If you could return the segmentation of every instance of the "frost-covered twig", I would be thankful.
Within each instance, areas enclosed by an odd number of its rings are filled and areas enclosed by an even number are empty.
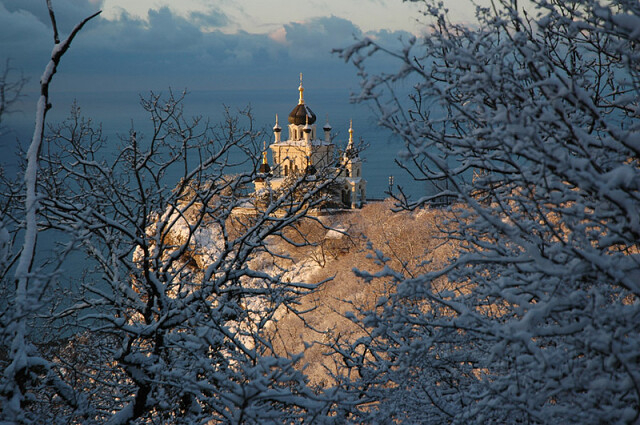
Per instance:
[[[24,415],[22,405],[25,399],[26,383],[32,368],[46,363],[35,354],[33,349],[26,340],[26,323],[31,312],[36,306],[44,283],[32,271],[35,254],[38,228],[37,221],[38,199],[37,189],[38,179],[39,157],[42,144],[46,113],[49,108],[49,86],[62,57],[77,34],[87,22],[97,16],[100,12],[87,17],[75,26],[67,38],[60,42],[50,2],[47,1],[54,27],[54,46],[51,57],[40,80],[40,96],[37,102],[34,133],[27,154],[27,164],[24,177],[25,187],[25,211],[24,240],[15,272],[15,283],[16,289],[11,312],[13,317],[9,319],[3,340],[10,341],[9,363],[3,374],[0,390],[3,417],[22,422]]]

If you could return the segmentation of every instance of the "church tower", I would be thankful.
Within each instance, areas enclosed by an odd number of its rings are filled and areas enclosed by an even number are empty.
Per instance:
[[[281,135],[282,130],[279,124],[277,114],[274,129],[274,143],[270,145],[274,166],[274,177],[285,178],[300,173],[304,173],[309,163],[313,164],[317,169],[334,165],[334,153],[335,147],[325,133],[324,139],[317,139],[316,122],[316,115],[305,102],[304,95],[304,90],[301,73],[300,79],[298,103],[288,115],[288,140],[282,140]]]
[[[350,136],[347,148],[342,158],[335,158],[335,146],[331,138],[331,132],[332,128],[328,120],[322,129],[324,133],[322,138],[318,138],[316,123],[317,117],[305,101],[302,74],[300,78],[298,102],[288,116],[288,140],[282,140],[282,130],[277,113],[275,117],[274,134],[274,141],[269,147],[271,151],[273,167],[269,167],[266,157],[266,147],[263,153],[263,160],[257,177],[254,181],[256,192],[266,189],[276,190],[282,186],[287,179],[306,173],[315,173],[318,169],[329,173],[322,173],[329,176],[333,173],[339,186],[341,186],[341,199],[344,206],[353,208],[364,204],[366,182],[362,177],[362,163],[353,145],[353,127],[349,129]]]
[[[344,153],[341,159],[341,176],[344,182],[344,188],[342,194],[343,203],[347,204],[354,208],[363,204],[366,198],[366,181],[362,177],[362,161],[357,150],[354,148],[353,133],[354,133],[352,120],[350,120],[349,135],[349,139]]]

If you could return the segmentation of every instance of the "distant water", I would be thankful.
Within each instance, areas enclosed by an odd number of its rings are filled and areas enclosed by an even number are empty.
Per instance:
[[[336,135],[334,141],[340,149],[345,147],[348,136],[349,120],[353,118],[354,136],[357,140],[362,139],[369,147],[360,155],[364,160],[363,175],[367,182],[367,198],[384,198],[389,186],[389,176],[393,176],[396,185],[400,185],[413,196],[420,196],[428,192],[426,186],[415,182],[393,162],[402,147],[402,143],[388,131],[377,127],[375,113],[366,105],[350,104],[348,92],[336,90],[314,90],[308,86],[305,95],[306,104],[316,113],[318,126],[323,127],[328,113],[330,123]],[[139,94],[131,92],[91,93],[60,93],[52,92],[53,108],[46,119],[49,124],[60,122],[69,116],[72,101],[76,99],[83,115],[96,123],[102,123],[103,131],[114,154],[120,144],[119,137],[126,136],[133,125],[139,134],[148,133],[149,117],[139,104]],[[233,110],[251,105],[256,127],[265,130],[265,142],[270,143],[273,139],[272,129],[276,112],[281,117],[280,123],[285,125],[287,116],[297,103],[298,95],[297,86],[288,91],[273,90],[247,91],[197,91],[189,94],[184,103],[186,116],[199,115],[210,118],[212,123],[223,120],[224,104]],[[18,169],[17,145],[27,148],[33,132],[34,96],[26,98],[21,108],[22,112],[10,115],[3,124],[4,128],[0,133],[0,162],[9,176],[16,174]],[[65,264],[63,274],[69,287],[77,285],[82,271],[87,269],[89,260],[79,252],[70,256]],[[46,258],[53,255],[54,244],[65,241],[58,235],[48,233],[39,235],[37,263],[43,264]]]
[[[393,176],[395,185],[400,185],[414,197],[426,194],[426,185],[415,182],[393,162],[402,148],[402,142],[387,130],[378,127],[375,115],[368,105],[350,103],[350,92],[342,90],[315,90],[310,85],[305,92],[305,101],[317,116],[318,128],[324,125],[327,115],[336,135],[334,142],[343,149],[348,137],[349,120],[353,118],[354,136],[357,141],[361,139],[369,146],[362,154],[364,161],[363,174],[367,181],[367,197],[382,198],[389,187],[389,176]],[[225,105],[233,111],[251,105],[256,127],[264,130],[267,144],[273,140],[271,130],[277,112],[281,124],[286,123],[286,117],[297,103],[298,97],[297,86],[288,91],[276,90],[223,90],[190,92],[184,102],[186,116],[198,115],[209,118],[214,123],[222,120]],[[102,123],[104,135],[117,147],[119,135],[126,136],[133,124],[139,134],[144,132],[150,120],[139,103],[140,97],[136,92],[82,93],[65,92],[52,94],[53,108],[46,119],[49,124],[59,122],[69,116],[72,101],[76,99],[84,116],[93,119],[94,123]],[[10,115],[10,120],[5,122],[5,126],[13,131],[0,135],[0,148],[3,153],[2,162],[8,174],[16,173],[17,169],[15,153],[16,138],[25,149],[33,131],[33,113],[35,106],[27,101],[22,107],[22,113]]]

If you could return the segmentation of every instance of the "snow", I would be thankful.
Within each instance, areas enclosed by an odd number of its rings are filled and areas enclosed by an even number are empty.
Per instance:
[[[640,40],[640,16],[637,16],[629,14],[618,14],[611,16],[611,20],[615,25],[628,31],[629,31],[628,37],[632,40]]]
[[[417,175],[425,180],[446,178],[451,185],[439,195],[455,195],[461,203],[442,210],[448,221],[441,234],[460,248],[436,267],[414,270],[381,249],[371,254],[380,266],[378,273],[357,272],[367,282],[378,276],[386,287],[370,308],[343,314],[364,332],[356,341],[323,335],[326,350],[340,355],[334,388],[311,388],[294,366],[296,358],[271,358],[269,332],[306,291],[315,289],[313,281],[321,266],[278,240],[279,224],[288,224],[289,216],[266,217],[238,239],[227,234],[218,215],[199,224],[186,204],[164,205],[144,218],[155,223],[147,228],[130,230],[113,218],[81,213],[76,219],[108,240],[92,253],[103,261],[105,289],[87,281],[80,301],[59,317],[71,317],[74,309],[101,308],[84,316],[90,332],[109,331],[117,348],[89,344],[82,348],[110,355],[84,364],[44,359],[28,338],[28,322],[39,310],[47,276],[33,266],[37,246],[38,166],[46,108],[44,95],[38,100],[36,126],[26,158],[23,241],[13,278],[5,279],[10,309],[0,311],[2,343],[10,347],[0,386],[3,420],[29,422],[25,411],[51,395],[61,422],[74,423],[74,413],[112,424],[127,423],[159,420],[193,396],[194,401],[183,409],[184,422],[335,422],[335,417],[362,423],[632,423],[639,419],[639,302],[640,176],[637,157],[639,117],[613,113],[605,99],[613,99],[620,88],[637,92],[628,82],[636,81],[639,57],[632,51],[622,51],[624,66],[614,63],[595,70],[592,47],[623,49],[640,37],[640,18],[614,2],[582,14],[561,2],[541,4],[547,16],[521,31],[514,27],[519,10],[502,10],[498,16],[480,14],[477,26],[455,26],[445,35],[435,29],[419,42],[413,37],[396,53],[365,39],[341,53],[362,68],[371,53],[391,54],[399,63],[396,74],[371,75],[361,68],[363,98],[377,101],[383,123],[403,139]],[[60,390],[56,382],[84,374],[86,369],[114,376],[88,376],[89,396],[72,387]],[[402,82],[419,83],[418,103],[383,91]],[[414,110],[421,103],[448,106],[442,119],[424,118]],[[10,256],[11,235],[0,221],[0,266]],[[616,98],[616,107],[633,110],[638,95]],[[343,239],[344,227],[337,226],[325,232],[325,239]],[[84,410],[60,398],[67,398],[98,403]],[[561,59],[569,47],[577,53],[570,68]],[[445,5],[432,4],[426,13],[441,18]],[[53,60],[44,70],[43,84],[56,73]],[[149,259],[139,247],[131,257],[131,245],[149,243]],[[69,45],[55,46],[51,56],[61,55]],[[424,206],[399,199],[408,210]],[[26,381],[20,374],[26,367],[35,367]],[[306,141],[282,142],[299,147]],[[237,201],[249,210],[249,200]],[[108,232],[127,234],[119,239]]]
[[[322,139],[316,139],[318,138],[308,141],[304,140],[288,140],[279,142],[273,144],[279,146],[288,146],[303,147],[310,143],[315,146],[329,146],[333,144]]]
[[[328,230],[325,236],[325,239],[340,239],[344,238],[346,234],[346,230],[342,227],[336,227],[336,228]]]
[[[631,423],[639,417],[637,384],[639,372],[635,359],[640,338],[637,328],[640,291],[637,242],[639,237],[640,183],[637,154],[639,120],[632,112],[637,109],[638,87],[628,83],[637,80],[638,55],[630,45],[640,37],[639,10],[623,2],[601,3],[584,1],[578,11],[562,2],[540,2],[537,20],[510,8],[479,9],[476,25],[458,25],[448,20],[445,4],[432,4],[425,13],[437,23],[420,43],[406,42],[403,50],[391,51],[368,38],[340,53],[358,67],[362,78],[359,100],[373,99],[382,124],[402,139],[408,149],[404,163],[419,180],[446,179],[449,187],[436,193],[441,196],[455,195],[459,203],[443,213],[452,215],[445,232],[449,239],[461,243],[461,250],[441,268],[421,275],[387,268],[382,273],[398,291],[385,304],[354,321],[381,338],[352,345],[345,357],[355,362],[364,349],[375,359],[357,369],[362,378],[352,388],[361,390],[379,403],[363,421],[393,422],[397,417],[415,423],[562,423]],[[388,55],[398,61],[391,72],[370,72],[378,62],[369,63],[369,56]],[[417,201],[399,199],[402,206],[413,211],[433,196]],[[416,88],[410,100],[401,92],[399,80]],[[435,117],[434,105],[442,106],[441,117]],[[617,57],[611,62],[593,60],[600,57]],[[443,279],[451,291],[440,291]],[[609,87],[599,85],[606,78]]]

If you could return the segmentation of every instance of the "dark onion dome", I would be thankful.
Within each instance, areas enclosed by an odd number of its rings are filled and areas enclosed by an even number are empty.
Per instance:
[[[305,171],[307,175],[315,175],[317,171],[315,167],[312,164],[308,166]]]
[[[267,176],[270,174],[271,170],[267,160],[266,141],[263,146],[264,146],[264,149],[262,153],[262,162],[258,170],[260,175],[256,180],[257,181],[264,181],[264,180],[263,176]],[[276,121],[277,123],[277,119],[276,117]]]
[[[271,171],[269,164],[264,162],[260,165],[259,169],[259,173],[265,174],[269,174]]]
[[[307,165],[305,171],[306,174],[311,175],[315,175],[317,171],[310,159],[310,158],[307,157]]]
[[[288,120],[289,124],[301,125],[305,125],[307,122],[307,117],[310,125],[315,123],[316,119],[316,116],[306,104],[300,103],[294,108],[289,115]]]
[[[256,182],[264,182],[266,177],[270,176],[271,170],[269,164],[265,162],[264,162],[260,165],[257,176],[255,179]]]

